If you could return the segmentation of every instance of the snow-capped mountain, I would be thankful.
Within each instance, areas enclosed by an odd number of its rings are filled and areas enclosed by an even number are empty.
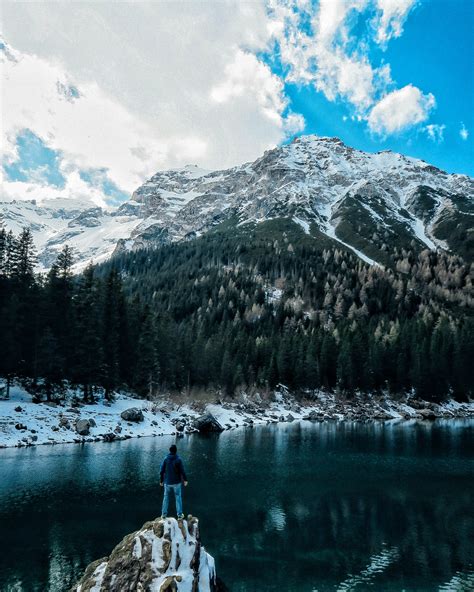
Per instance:
[[[28,224],[34,233],[43,266],[47,268],[60,248],[67,243],[75,248],[80,268],[89,260],[102,261],[116,251],[159,245],[196,238],[223,222],[237,225],[256,224],[275,218],[291,218],[307,233],[317,237],[320,232],[356,252],[363,260],[384,262],[394,246],[451,250],[471,260],[473,248],[474,179],[467,176],[447,173],[420,160],[390,152],[366,153],[349,147],[337,138],[303,136],[284,146],[268,151],[254,162],[219,171],[205,171],[194,166],[159,172],[134,192],[130,200],[110,211],[83,206],[78,203],[44,203],[39,206],[29,202],[2,204],[2,211],[7,227],[18,228]]]
[[[41,270],[48,270],[66,243],[73,248],[76,262],[75,268],[77,272],[82,269],[91,261],[97,263],[107,260],[113,253],[119,240],[129,238],[133,230],[143,220],[132,215],[120,215],[115,209],[107,210],[87,202],[61,198],[53,198],[38,203],[34,200],[24,201],[0,202],[0,218],[4,223],[7,230],[12,230],[17,236],[24,227],[28,227],[32,232],[38,254],[38,261]]]

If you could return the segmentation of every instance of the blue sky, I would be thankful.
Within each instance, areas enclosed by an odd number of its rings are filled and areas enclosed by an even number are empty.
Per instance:
[[[372,51],[374,61],[383,59],[391,65],[392,76],[400,86],[412,83],[434,94],[436,98],[436,107],[428,122],[445,127],[442,141],[433,140],[420,128],[409,128],[402,133],[382,137],[372,134],[365,123],[351,120],[351,108],[343,101],[330,102],[324,96],[310,87],[298,85],[287,85],[287,92],[294,110],[304,114],[306,122],[304,133],[313,133],[340,137],[345,142],[362,150],[373,151],[389,149],[423,159],[447,171],[474,175],[474,136],[470,132],[467,140],[462,139],[460,132],[463,125],[468,130],[474,130],[474,2],[459,0],[425,0],[417,5],[407,20],[402,37],[391,41],[385,52]]]
[[[194,163],[209,169],[223,168],[255,159],[265,151],[302,133],[336,136],[355,148],[370,151],[390,149],[425,160],[447,171],[474,175],[474,1],[465,0],[265,0],[251,2],[165,3],[5,3],[2,28],[4,40],[0,45],[4,91],[2,98],[2,198],[7,200],[56,196],[90,199],[98,205],[119,203],[155,171]]]

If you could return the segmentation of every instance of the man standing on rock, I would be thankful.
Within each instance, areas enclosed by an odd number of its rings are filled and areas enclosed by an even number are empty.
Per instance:
[[[169,453],[162,462],[160,470],[160,486],[164,487],[164,494],[162,508],[162,518],[166,518],[168,513],[169,499],[170,492],[173,491],[175,497],[177,516],[179,520],[184,518],[182,506],[182,483],[186,487],[188,483],[183,463],[177,453],[177,449],[176,445],[172,445],[169,450]]]

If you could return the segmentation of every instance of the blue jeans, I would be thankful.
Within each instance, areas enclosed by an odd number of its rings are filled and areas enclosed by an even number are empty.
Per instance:
[[[174,493],[176,505],[176,510],[178,515],[183,514],[182,505],[182,488],[181,483],[177,484],[164,484],[164,494],[162,506],[162,516],[167,516],[168,512],[169,500],[170,492],[173,491]]]

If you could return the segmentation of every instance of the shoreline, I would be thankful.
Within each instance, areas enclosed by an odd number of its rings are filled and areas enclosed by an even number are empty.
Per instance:
[[[150,436],[182,436],[199,432],[194,426],[195,420],[204,414],[211,414],[225,431],[238,428],[301,421],[324,422],[328,421],[391,422],[425,422],[440,419],[451,419],[474,418],[474,401],[459,403],[453,400],[438,404],[408,397],[398,400],[386,396],[376,395],[355,396],[351,399],[344,399],[332,393],[318,392],[310,399],[300,401],[291,396],[285,388],[275,392],[273,401],[263,401],[258,396],[251,398],[243,395],[239,400],[210,403],[178,405],[169,400],[153,402],[120,394],[110,403],[102,399],[93,404],[72,406],[72,398],[63,405],[51,403],[33,403],[29,394],[22,388],[13,386],[11,399],[0,401],[0,449],[44,445],[110,442]]]

